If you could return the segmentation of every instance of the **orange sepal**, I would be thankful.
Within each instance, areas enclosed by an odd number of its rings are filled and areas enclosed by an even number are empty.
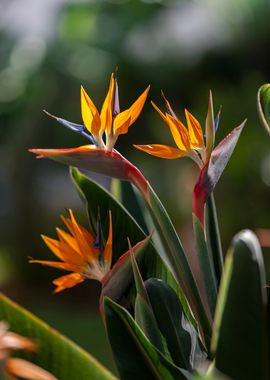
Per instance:
[[[117,115],[114,121],[114,133],[117,135],[123,134],[127,133],[129,126],[133,124],[137,119],[138,118],[145,103],[150,87],[149,85],[146,89],[138,98],[132,105],[130,108],[122,112]]]
[[[189,111],[185,109],[185,114],[187,122],[189,134],[190,141],[192,148],[202,148],[205,146],[204,142],[204,138],[202,128],[199,122]]]
[[[182,157],[186,155],[186,152],[166,145],[158,144],[149,144],[147,145],[132,145],[136,148],[156,157],[168,159],[174,159]]]
[[[166,114],[167,119],[167,123],[169,127],[172,134],[174,140],[177,146],[181,151],[185,151],[188,152],[192,150],[190,143],[190,141],[188,131],[184,125],[179,119],[175,119],[175,118],[168,114]]]
[[[99,114],[94,104],[82,86],[81,87],[81,109],[82,117],[84,124],[89,132],[96,136],[100,133],[101,122]]]
[[[57,380],[57,378],[50,373],[38,366],[23,359],[19,358],[9,358],[6,364],[5,369],[8,374],[17,378],[19,378],[31,380]]]
[[[81,271],[82,268],[79,266],[74,265],[64,262],[49,261],[43,260],[31,260],[28,262],[32,263],[36,263],[55,268],[68,271],[77,272]]]
[[[53,281],[53,284],[57,286],[57,287],[54,291],[54,293],[57,293],[63,291],[63,290],[71,288],[82,282],[86,281],[85,280],[79,273],[70,273],[72,274],[65,275],[58,278]]]
[[[114,75],[112,73],[111,77],[108,92],[104,101],[100,114],[101,125],[99,133],[102,134],[105,130],[109,133],[111,132],[113,111],[113,98],[115,83]]]

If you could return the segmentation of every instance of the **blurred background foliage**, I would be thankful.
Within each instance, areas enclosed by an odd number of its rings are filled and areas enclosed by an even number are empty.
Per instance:
[[[216,199],[224,249],[227,248],[232,235],[243,228],[269,227],[270,156],[269,141],[259,123],[256,108],[256,92],[261,84],[270,80],[269,48],[270,44],[270,4],[268,0],[122,0],[109,1],[51,0],[0,0],[0,7],[0,199],[0,285],[7,295],[26,306],[91,351],[106,364],[111,365],[109,353],[97,313],[98,285],[92,281],[59,295],[52,295],[51,280],[60,274],[55,271],[29,265],[27,257],[50,258],[50,254],[40,239],[41,233],[53,236],[56,226],[61,226],[59,215],[71,207],[83,225],[87,223],[82,203],[70,181],[67,168],[51,161],[36,160],[26,149],[33,147],[71,147],[86,144],[86,140],[63,128],[43,113],[42,109],[74,122],[81,123],[79,89],[82,83],[99,108],[106,93],[110,75],[118,65],[121,108],[127,108],[150,82],[151,86],[150,98],[161,106],[160,90],[163,90],[182,119],[185,106],[204,124],[206,114],[209,88],[213,91],[216,111],[222,104],[222,114],[218,135],[219,140],[247,117],[248,121],[237,148],[216,190]],[[187,159],[168,161],[148,156],[132,148],[132,144],[157,143],[173,144],[169,131],[148,101],[142,114],[128,134],[119,138],[117,149],[139,167],[154,186],[171,215],[185,246],[191,252],[193,248],[191,224],[191,193],[197,173],[195,165]]]

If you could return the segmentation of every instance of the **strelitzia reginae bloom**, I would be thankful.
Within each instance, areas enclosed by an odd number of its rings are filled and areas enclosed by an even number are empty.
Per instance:
[[[1,374],[1,368],[5,374],[11,376],[12,379],[21,378],[31,380],[57,380],[54,376],[48,372],[32,363],[20,358],[11,357],[12,351],[23,350],[33,352],[37,351],[38,345],[34,342],[28,338],[24,337],[8,330],[9,327],[7,323],[3,321],[0,321],[0,376]]]
[[[195,185],[193,193],[193,212],[204,227],[204,205],[209,195],[213,190],[221,175],[234,149],[245,123],[245,121],[228,135],[214,148],[215,138],[215,133],[218,127],[220,115],[220,110],[215,120],[214,117],[212,95],[210,91],[208,110],[205,126],[205,134],[199,121],[186,109],[185,113],[187,128],[181,121],[173,110],[168,100],[164,97],[167,112],[163,113],[152,101],[152,104],[169,128],[175,142],[177,148],[161,144],[133,145],[138,149],[143,151],[151,155],[167,159],[174,159],[184,157],[190,157],[198,165],[200,170],[198,180]]]
[[[65,289],[70,288],[88,279],[94,279],[103,282],[105,277],[110,270],[112,259],[112,218],[109,211],[109,229],[106,244],[104,243],[100,220],[98,220],[97,227],[97,236],[95,237],[76,221],[72,210],[69,210],[69,217],[61,217],[69,232],[68,233],[59,228],[56,229],[59,240],[45,236],[41,236],[48,247],[60,261],[54,261],[32,260],[30,262],[45,265],[72,272],[72,273],[60,277],[52,282],[56,285],[55,294]]]
[[[114,147],[119,135],[126,134],[131,126],[137,119],[141,112],[147,97],[150,87],[149,85],[146,89],[129,108],[121,112],[119,104],[118,84],[115,74],[112,74],[108,91],[100,112],[99,112],[91,99],[88,95],[83,87],[81,87],[81,109],[83,124],[77,124],[52,115],[45,111],[48,114],[54,118],[60,123],[66,127],[82,135],[92,142],[90,144],[74,148],[60,149],[30,149],[30,151],[38,155],[38,157],[47,157],[65,164],[71,165],[112,177],[133,182],[146,194],[147,182],[140,171],[120,154]]]
[[[153,106],[165,122],[169,128],[177,148],[166,145],[159,144],[137,145],[133,145],[138,149],[143,151],[151,155],[167,159],[174,159],[184,157],[190,157],[201,169],[207,161],[213,148],[215,133],[219,122],[220,110],[215,121],[211,120],[212,125],[210,125],[206,130],[206,135],[204,135],[203,129],[199,121],[185,108],[186,125],[177,117],[169,102],[162,92],[166,107],[166,112],[164,113],[158,108],[154,102],[151,102]],[[213,117],[211,113],[212,98],[210,94],[209,104],[210,109],[208,114],[208,118]]]
[[[117,80],[115,74],[112,74],[111,77],[108,91],[100,112],[97,109],[95,105],[83,87],[81,85],[81,112],[83,124],[76,124],[50,114],[46,110],[45,112],[54,118],[59,122],[70,129],[83,135],[91,141],[92,145],[88,146],[89,149],[100,149],[111,152],[120,134],[127,134],[129,128],[138,118],[145,103],[150,86],[146,89],[130,107],[124,111],[120,112],[118,88]]]
[[[53,284],[57,286],[53,293],[57,293],[83,282],[88,279],[93,279],[99,281],[102,285],[105,294],[111,292],[110,285],[110,281],[112,277],[119,283],[122,281],[128,281],[129,273],[129,266],[131,269],[131,264],[129,258],[130,251],[128,251],[118,258],[112,267],[112,253],[113,233],[111,212],[109,212],[109,219],[108,236],[106,242],[104,241],[100,218],[97,219],[97,232],[95,236],[78,223],[75,218],[72,210],[69,210],[69,217],[62,216],[62,219],[69,232],[69,233],[59,228],[56,229],[58,239],[54,239],[47,236],[42,236],[45,243],[53,253],[60,261],[30,260],[31,263],[37,263],[48,266],[71,272],[54,280]],[[132,248],[135,252],[139,252],[138,248],[145,242],[141,241]]]

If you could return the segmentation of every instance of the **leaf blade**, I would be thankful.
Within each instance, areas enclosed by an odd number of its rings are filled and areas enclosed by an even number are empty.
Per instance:
[[[257,98],[257,102],[258,112],[260,119],[268,134],[270,135],[270,84],[268,83],[261,86],[258,91]]]
[[[241,379],[251,380],[253,379],[264,380],[268,379],[268,370],[267,353],[269,349],[267,345],[266,310],[267,301],[265,275],[262,254],[257,238],[251,231],[245,230],[235,236],[233,240],[232,245],[226,257],[224,272],[221,283],[215,318],[212,342],[212,352],[216,354],[215,363],[217,369],[236,380]]]
[[[108,297],[104,301],[104,307],[106,318],[106,323],[108,335],[113,351],[119,372],[122,380],[137,380],[138,376],[142,380],[156,379],[157,380],[187,380],[188,374],[171,363],[154,347],[146,337],[127,311],[123,308],[112,301]],[[121,334],[116,333],[121,330]],[[120,349],[124,346],[125,350]]]
[[[2,294],[0,294],[0,319],[8,321],[11,330],[21,335],[27,336],[42,343],[40,351],[36,354],[30,356],[31,361],[52,373],[60,380],[64,380],[68,378],[78,378],[78,373],[81,378],[90,378],[94,380],[102,379],[107,380],[116,380],[116,377],[114,376],[91,356],[85,351],[32,314],[16,304]],[[65,366],[60,362],[65,358]]]

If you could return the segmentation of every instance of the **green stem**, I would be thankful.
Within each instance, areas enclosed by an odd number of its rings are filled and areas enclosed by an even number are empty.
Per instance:
[[[219,285],[224,265],[224,260],[221,242],[219,227],[216,210],[215,201],[213,193],[212,192],[207,200],[206,207],[206,230],[207,242],[208,248],[212,257],[217,283]]]
[[[217,297],[217,283],[214,268],[213,261],[210,253],[207,246],[205,237],[205,233],[203,227],[197,217],[193,213],[193,224],[194,234],[196,246],[196,250],[198,257],[201,272],[204,284],[207,299],[212,319],[214,315]]]

